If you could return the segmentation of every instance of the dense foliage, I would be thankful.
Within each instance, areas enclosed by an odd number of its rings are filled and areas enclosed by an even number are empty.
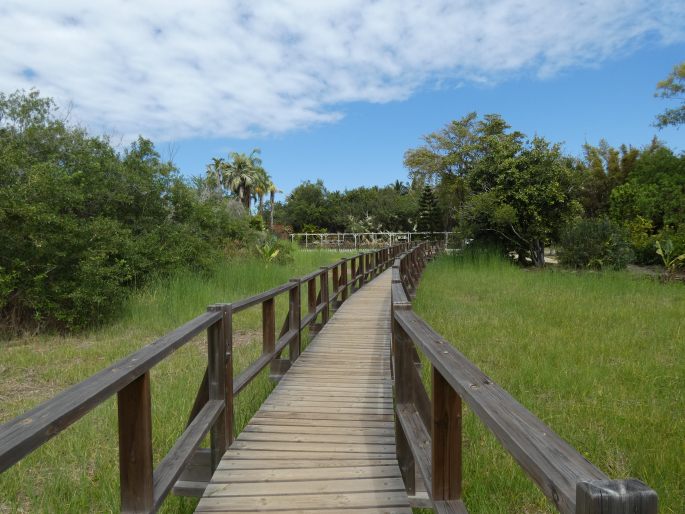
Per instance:
[[[213,158],[211,163],[207,167],[204,183],[209,190],[220,196],[234,196],[244,207],[250,213],[252,199],[258,204],[258,214],[253,223],[257,223],[257,229],[263,230],[265,223],[265,196],[269,193],[269,227],[273,227],[274,217],[275,194],[280,191],[262,165],[260,148],[254,148],[250,154],[231,152],[227,159],[221,158]]]
[[[572,162],[561,154],[560,146],[550,144],[539,136],[527,141],[522,133],[510,130],[509,126],[499,115],[488,115],[479,120],[475,112],[450,123],[440,131],[424,136],[425,146],[410,150],[405,155],[405,163],[415,181],[436,182],[439,191],[445,183],[451,187],[458,183],[459,195],[455,194],[453,200],[460,229],[465,237],[494,240],[509,252],[515,252],[522,262],[528,260],[537,265],[544,264],[544,246],[557,237],[561,228],[581,210],[577,199],[577,182],[574,178]]]
[[[317,232],[322,230],[330,232],[362,232],[405,231],[414,230],[417,222],[418,204],[418,192],[400,182],[384,187],[361,187],[341,192],[330,192],[320,179],[315,183],[305,182],[296,187],[288,196],[285,203],[277,212],[278,221],[291,227],[295,232]]]
[[[685,155],[678,156],[655,140],[651,145],[641,152],[625,183],[611,190],[609,212],[612,219],[629,229],[631,243],[636,251],[638,262],[643,263],[661,262],[655,252],[655,242],[661,240],[672,240],[676,253],[685,253]]]
[[[419,201],[417,230],[420,232],[435,232],[440,230],[440,212],[432,188],[426,184],[423,189]]]
[[[627,240],[625,230],[605,218],[594,219],[589,218],[578,220],[567,227],[563,232],[560,239],[559,260],[562,264],[574,268],[583,269],[587,268],[596,269],[623,269],[632,260],[634,255]]]
[[[674,67],[674,68],[667,78],[657,84],[657,91],[656,96],[667,99],[680,101],[677,107],[668,108],[662,113],[657,116],[655,125],[660,128],[668,126],[677,126],[685,124],[685,62],[682,62]]]
[[[153,273],[163,273],[179,267],[209,268],[232,240],[246,238],[250,230],[242,207],[184,182],[172,164],[163,162],[150,141],[140,138],[119,154],[105,137],[95,137],[59,118],[54,103],[35,92],[0,95],[0,322],[12,329],[27,325],[75,328],[98,322],[110,315],[132,286],[140,284]]]

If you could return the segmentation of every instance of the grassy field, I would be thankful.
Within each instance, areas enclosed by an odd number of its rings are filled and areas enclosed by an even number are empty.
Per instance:
[[[417,312],[470,359],[598,467],[613,478],[637,477],[658,491],[662,514],[682,514],[685,510],[685,289],[682,284],[663,284],[651,279],[637,278],[625,272],[576,273],[557,270],[525,271],[497,258],[483,256],[464,259],[445,255],[426,269],[414,304]],[[472,413],[467,411],[464,423],[464,477],[465,501],[470,513],[479,514],[554,512],[549,503]]]
[[[45,335],[0,343],[0,424],[46,400],[67,387],[80,381],[203,312],[208,304],[235,300],[263,291],[336,260],[339,256],[331,252],[296,252],[294,264],[282,266],[247,260],[226,262],[207,277],[185,272],[154,283],[131,297],[118,321],[101,329],[73,336]],[[116,402],[110,399],[55,438],[0,476],[0,512],[118,512],[119,502]],[[205,338],[199,337],[152,369],[153,425],[154,462],[158,463],[182,432],[207,361]],[[234,329],[237,335],[235,357],[236,368],[241,371],[261,353],[261,311],[258,305],[235,316]],[[241,430],[273,387],[264,372],[236,399],[237,428]],[[161,512],[192,513],[196,500],[169,496]],[[286,311],[287,295],[281,295],[276,305],[279,323]]]

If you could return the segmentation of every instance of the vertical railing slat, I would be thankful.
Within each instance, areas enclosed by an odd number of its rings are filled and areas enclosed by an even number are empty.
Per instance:
[[[297,330],[297,336],[289,342],[289,354],[291,363],[298,359],[301,351],[301,330],[300,326],[301,322],[301,284],[299,278],[289,280],[296,285],[289,292],[289,330]]]
[[[153,511],[153,471],[150,376],[149,371],[139,377],[117,393],[120,478],[121,511],[128,513],[146,513]]]
[[[432,367],[432,497],[434,501],[447,500],[455,500],[461,498],[462,478],[462,410],[461,399],[435,367]]]
[[[227,315],[222,305],[211,305],[208,310],[222,312],[222,317],[220,321],[211,325],[207,330],[208,352],[208,396],[210,401],[215,400],[225,402],[227,392],[226,369],[226,359],[227,349],[226,344],[227,334],[226,319]],[[210,436],[212,471],[216,469],[226,450],[229,437],[229,425],[227,421],[227,411],[224,404],[224,411],[217,419],[211,429]]]

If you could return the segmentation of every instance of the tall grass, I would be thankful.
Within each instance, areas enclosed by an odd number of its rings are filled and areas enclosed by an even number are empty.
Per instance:
[[[247,259],[223,263],[209,274],[180,273],[168,278],[156,280],[130,297],[120,319],[111,325],[83,334],[70,336],[44,335],[4,343],[0,350],[0,422],[5,422],[69,386],[82,380],[203,312],[209,304],[236,300],[268,289],[336,260],[339,256],[331,252],[296,252],[294,263],[284,266]],[[119,505],[117,426],[116,402],[110,399],[0,476],[0,512],[117,512]],[[155,464],[159,462],[182,432],[207,362],[205,336],[189,343],[151,370],[153,406],[153,443]],[[260,311],[258,306],[235,316],[236,347],[234,354],[236,372],[244,369],[261,354]],[[237,429],[241,430],[273,388],[266,370],[237,397],[235,408]],[[196,500],[170,496],[163,505],[162,512],[192,513]],[[277,301],[277,316],[285,316],[286,298]]]
[[[418,313],[480,368],[578,450],[612,478],[637,477],[656,489],[660,499],[660,512],[672,514],[685,513],[685,305],[685,288],[680,284],[665,284],[621,272],[579,273],[558,270],[526,271],[486,251],[459,256],[444,256],[426,268],[414,306]],[[547,501],[472,412],[466,412],[464,424],[464,484],[466,505],[472,513],[554,512]]]

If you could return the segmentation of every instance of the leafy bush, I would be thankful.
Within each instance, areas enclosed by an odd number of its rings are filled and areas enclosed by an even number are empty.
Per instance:
[[[280,264],[286,264],[294,261],[294,254],[295,245],[286,240],[278,239],[275,237],[270,235],[261,239],[260,242],[255,245],[256,252],[258,257],[266,262],[272,262]]]
[[[78,328],[100,322],[112,314],[132,287],[143,283],[150,274],[167,272],[180,267],[207,269],[218,259],[231,241],[247,237],[250,231],[249,222],[241,210],[237,215],[222,197],[205,196],[199,188],[188,185],[170,163],[162,162],[150,141],[140,138],[121,154],[116,152],[106,138],[89,136],[83,129],[69,126],[56,116],[53,102],[31,92],[0,96],[0,324],[12,330],[29,325],[36,327]]]
[[[654,250],[656,242],[668,239],[672,240],[676,253],[685,253],[685,154],[677,155],[656,140],[641,152],[628,176],[627,182],[613,189],[610,199],[610,215],[614,221],[625,226],[629,230],[631,244],[636,253],[636,262],[643,264],[656,264],[661,262]]]
[[[661,257],[664,266],[666,270],[667,277],[672,278],[676,271],[685,264],[685,253],[681,254],[674,253],[674,247],[673,242],[669,239],[662,241],[656,241],[655,245],[657,254]]]
[[[627,234],[620,228],[604,217],[597,219],[585,219],[578,221],[565,229],[562,234],[558,254],[560,262],[565,265],[573,268],[612,269],[623,269],[632,260],[634,255],[627,240]]]
[[[266,230],[266,225],[263,218],[261,214],[256,214],[251,216],[249,222],[251,228],[257,231],[262,232]]]

